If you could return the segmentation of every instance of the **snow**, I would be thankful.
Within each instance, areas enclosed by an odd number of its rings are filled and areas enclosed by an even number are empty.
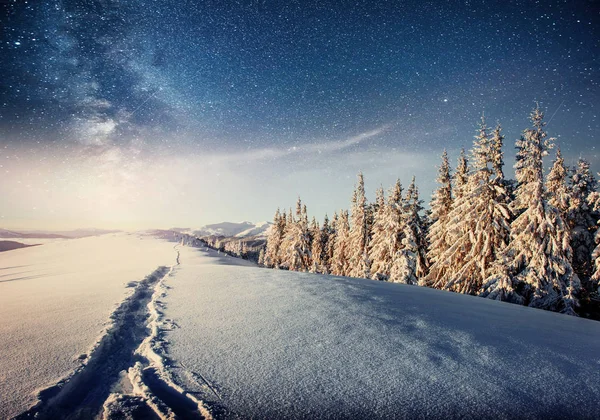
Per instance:
[[[239,238],[243,238],[253,236],[261,237],[262,238],[266,238],[267,231],[271,224],[270,222],[265,221],[263,222],[258,222],[252,227],[248,229],[236,234],[235,237]]]
[[[257,268],[235,259],[219,257],[213,252],[182,247],[181,264],[166,284],[170,288],[165,299],[165,317],[173,320],[179,327],[165,333],[175,378],[184,388],[197,393],[213,411],[227,417],[258,418],[351,417],[366,418],[436,418],[461,416],[467,418],[600,418],[600,323],[520,306],[426,288],[373,281]]]
[[[127,284],[141,280],[160,266],[174,265],[176,255],[172,243],[131,234],[112,234],[103,236],[57,241],[34,247],[0,253],[0,387],[0,418],[8,418],[26,410],[36,401],[36,391],[54,384],[68,376],[85,360],[85,356],[109,325],[110,317],[115,308],[134,289]]]
[[[176,243],[136,234],[118,234],[52,242],[40,246],[0,253],[0,419],[25,413],[24,417],[57,418],[202,418],[249,418],[600,418],[600,323],[592,321],[500,302],[426,288],[366,280],[259,268],[249,262],[209,250],[182,246],[181,235],[162,233]],[[35,408],[37,391],[44,389]]]
[[[242,238],[250,236],[259,236],[264,237],[270,224],[269,222],[262,222],[254,223],[247,221],[241,222],[225,222],[207,225],[199,228],[188,231],[185,233],[191,233],[197,236],[214,236],[235,237]]]

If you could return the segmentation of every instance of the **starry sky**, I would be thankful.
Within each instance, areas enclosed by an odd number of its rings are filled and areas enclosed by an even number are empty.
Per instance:
[[[484,112],[491,126],[501,121],[506,138],[507,175],[513,174],[514,141],[528,125],[528,115],[537,100],[546,114],[549,135],[556,137],[569,165],[582,155],[591,161],[594,171],[600,170],[598,153],[600,92],[600,4],[599,0],[539,1],[327,1],[75,0],[0,0],[0,226],[14,228],[120,227],[193,227],[220,221],[270,220],[277,206],[291,206],[300,194],[314,216],[348,206],[357,171],[364,171],[369,199],[380,184],[387,188],[399,177],[406,185],[414,174],[426,202],[433,190],[439,156],[446,147],[454,163],[461,147],[470,148],[479,118]]]

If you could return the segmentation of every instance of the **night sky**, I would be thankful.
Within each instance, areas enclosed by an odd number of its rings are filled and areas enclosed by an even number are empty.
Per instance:
[[[307,202],[309,213],[321,216],[348,205],[357,171],[364,171],[369,198],[380,184],[387,188],[398,176],[406,185],[414,173],[426,202],[435,186],[436,166],[445,147],[454,161],[461,147],[470,148],[478,119],[484,111],[490,125],[501,122],[506,136],[506,173],[512,176],[514,141],[528,125],[528,115],[537,100],[546,114],[549,134],[555,137],[570,165],[581,155],[589,159],[595,171],[600,170],[598,153],[600,92],[600,2],[596,0],[566,1],[260,1],[130,0],[48,1],[0,0],[0,227],[192,227],[211,222],[271,219],[276,207],[293,205],[298,194]]]

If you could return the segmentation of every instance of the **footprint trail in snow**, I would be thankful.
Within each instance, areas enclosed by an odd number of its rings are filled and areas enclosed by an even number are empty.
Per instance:
[[[173,382],[170,373],[165,367],[164,344],[161,338],[161,328],[165,325],[160,308],[160,300],[165,294],[164,280],[171,275],[179,264],[179,252],[176,245],[176,263],[170,267],[161,266],[136,285],[134,291],[111,315],[112,325],[84,359],[85,363],[68,377],[39,393],[37,404],[15,418],[19,420],[33,418],[37,419],[142,418],[168,419],[172,418],[191,419],[211,418],[211,414],[200,401]]]

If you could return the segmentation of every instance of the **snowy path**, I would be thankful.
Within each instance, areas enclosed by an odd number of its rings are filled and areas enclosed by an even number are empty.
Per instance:
[[[167,347],[176,381],[186,390],[204,401],[216,418],[588,418],[600,418],[600,323],[514,305],[429,289],[364,280],[269,270],[246,266],[242,261],[190,248],[182,248],[182,265],[167,283],[171,288],[165,299],[165,315],[174,320],[178,327],[166,332]]]
[[[36,403],[37,395],[41,390],[41,404],[30,412],[55,413],[60,412],[60,417],[67,417],[66,412],[79,413],[79,417],[86,417],[98,408],[102,409],[103,399],[120,367],[128,368],[126,361],[149,334],[146,328],[148,314],[157,302],[152,298],[166,272],[164,268],[156,269],[157,265],[165,266],[174,264],[176,256],[172,243],[145,236],[120,234],[45,244],[37,247],[3,253],[0,257],[0,317],[3,321],[0,326],[0,418],[10,418],[24,412]],[[80,411],[78,405],[89,406],[88,411]],[[152,275],[141,281],[150,271]]]
[[[179,251],[177,251],[176,264],[170,267],[161,266],[137,284],[134,291],[111,316],[112,326],[86,358],[90,361],[68,378],[41,392],[38,404],[20,415],[16,419],[59,419],[122,418],[130,416],[137,418],[178,418],[201,419],[209,415],[200,402],[189,398],[172,381],[163,364],[160,332],[163,322],[159,299],[165,295],[163,280],[172,274],[179,261]]]

